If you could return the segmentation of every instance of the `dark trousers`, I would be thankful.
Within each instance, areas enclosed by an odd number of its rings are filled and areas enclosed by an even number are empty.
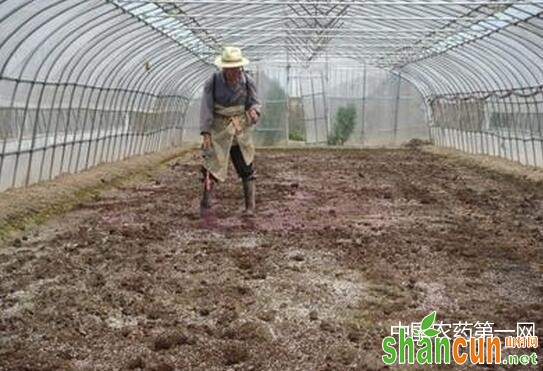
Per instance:
[[[251,180],[255,179],[254,173],[253,164],[246,164],[241,151],[239,145],[232,145],[230,151],[230,156],[236,171],[239,177],[243,180]]]
[[[244,181],[248,180],[252,180],[256,179],[253,164],[246,164],[241,151],[239,145],[232,145],[230,151],[230,156],[235,169],[239,177]],[[202,180],[205,179],[206,174],[206,170],[202,165],[201,171],[203,176]],[[216,183],[217,179],[211,175],[212,178]]]

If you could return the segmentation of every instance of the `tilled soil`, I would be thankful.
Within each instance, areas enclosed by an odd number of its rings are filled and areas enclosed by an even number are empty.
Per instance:
[[[371,370],[383,368],[381,342],[393,325],[418,321],[435,309],[439,323],[493,321],[495,329],[515,329],[518,321],[536,322],[539,337],[543,336],[543,185],[415,150],[302,150],[260,150],[257,159],[257,216],[243,218],[241,187],[233,175],[215,191],[213,211],[202,218],[199,213],[199,157],[197,153],[172,162],[148,178],[108,192],[31,232],[6,244],[0,250],[0,370]]]

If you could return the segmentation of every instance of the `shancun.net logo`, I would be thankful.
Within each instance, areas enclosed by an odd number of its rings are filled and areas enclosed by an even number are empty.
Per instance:
[[[382,347],[385,354],[381,358],[386,365],[398,364],[448,364],[452,363],[463,364],[469,362],[473,364],[531,365],[537,365],[537,354],[506,355],[501,351],[506,348],[529,349],[538,347],[538,338],[535,333],[535,323],[517,323],[517,330],[497,330],[493,328],[494,323],[486,322],[467,323],[463,322],[453,324],[435,323],[436,312],[434,311],[425,317],[420,323],[416,322],[408,325],[391,326],[391,336],[383,338]]]

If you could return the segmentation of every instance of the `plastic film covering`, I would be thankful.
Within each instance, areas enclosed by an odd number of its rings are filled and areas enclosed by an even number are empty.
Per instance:
[[[157,6],[140,4],[139,16],[110,1],[65,1],[2,1],[0,9],[1,40],[0,47],[0,189],[26,185],[67,172],[76,172],[103,162],[116,161],[132,155],[158,150],[181,143],[183,114],[193,93],[189,79],[200,70],[210,68],[206,62],[198,58],[180,42],[142,20],[142,16]]]

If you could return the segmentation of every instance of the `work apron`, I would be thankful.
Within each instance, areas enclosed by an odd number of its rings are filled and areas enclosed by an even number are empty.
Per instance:
[[[214,117],[212,126],[210,131],[212,143],[212,147],[203,150],[204,163],[204,167],[217,179],[222,182],[226,180],[228,165],[230,158],[230,150],[232,145],[239,145],[245,163],[249,165],[254,161],[255,149],[252,138],[252,123],[247,114],[244,105],[226,107],[216,104],[214,106]]]

